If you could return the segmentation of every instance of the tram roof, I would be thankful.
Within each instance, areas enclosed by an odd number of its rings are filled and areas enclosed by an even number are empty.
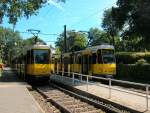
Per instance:
[[[39,44],[35,44],[31,46],[26,46],[23,53],[24,53],[25,55],[28,50],[37,49],[49,49],[50,51],[50,47],[47,45]]]
[[[60,58],[61,56],[61,54],[52,54],[52,57],[55,58]]]
[[[86,48],[87,49],[93,50],[104,49],[114,49],[114,46],[112,45],[105,44],[103,45],[99,45]]]
[[[98,50],[103,49],[114,49],[114,46],[112,45],[107,44],[103,44],[101,45],[93,46],[89,47],[82,51],[82,54],[89,54],[96,53]]]
[[[100,49],[114,49],[114,46],[112,45],[107,44],[103,44],[103,45],[94,46],[86,48],[86,50],[96,51]]]
[[[63,52],[62,57],[70,57],[71,53],[72,52],[67,52],[69,53],[64,53]]]
[[[100,45],[88,47],[86,49],[78,51],[65,53],[61,54],[64,56],[62,57],[68,57],[72,54],[80,55],[85,54],[91,54],[96,52],[101,49],[109,49],[113,50],[114,48],[114,46],[112,45],[106,44],[102,44]]]

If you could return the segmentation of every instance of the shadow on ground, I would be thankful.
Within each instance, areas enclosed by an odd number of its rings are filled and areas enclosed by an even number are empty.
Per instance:
[[[0,77],[0,82],[21,82],[21,80],[19,80],[19,79],[15,73],[9,68],[6,68],[1,72]]]

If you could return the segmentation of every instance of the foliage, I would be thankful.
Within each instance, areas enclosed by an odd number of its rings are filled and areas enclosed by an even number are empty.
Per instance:
[[[113,46],[113,41],[115,42],[115,46],[117,52],[118,51],[121,49],[120,45],[121,47],[120,43],[121,44],[120,38],[118,36],[114,36],[114,40],[112,38],[109,33],[106,32],[98,29],[99,28],[91,28],[89,31],[92,38],[90,42],[90,45],[93,46],[99,45],[105,43],[112,44]]]
[[[148,62],[144,59],[142,58],[138,60],[135,64],[139,65],[148,64]]]
[[[1,57],[4,63],[9,63],[13,57],[17,57],[16,56],[21,54],[24,47],[25,46],[29,46],[33,44],[34,43],[34,39],[33,37],[25,40],[22,39],[19,33],[20,32],[15,31],[17,32],[15,32],[12,30],[8,28],[6,28],[0,27],[0,59]],[[44,41],[38,38],[37,41],[40,42],[45,43]]]
[[[103,43],[110,43],[110,39],[109,35],[105,32],[100,30],[97,28],[91,28],[89,31],[92,38],[90,42],[91,47],[92,46],[99,45]]]
[[[150,63],[150,52],[119,52],[117,53],[116,54],[116,61],[117,63],[130,64],[134,64],[142,59],[143,59],[149,63]]]
[[[4,16],[7,16],[9,19],[9,23],[13,24],[15,25],[18,20],[18,18],[20,18],[24,16],[25,17],[30,18],[28,17],[34,14],[37,14],[38,9],[39,9],[45,5],[43,4],[45,4],[49,1],[47,0],[0,0],[0,17],[1,23]],[[65,0],[55,0],[57,2],[61,2],[59,1],[65,2]]]
[[[56,52],[55,54],[61,54],[61,52],[59,48],[57,48],[59,47],[55,48]]]
[[[115,41],[119,39],[115,39],[119,37],[118,33],[119,35],[119,31],[118,27],[117,27],[113,17],[112,9],[111,8],[106,10],[105,9],[103,16],[104,16],[103,19],[102,24],[102,28],[103,28],[105,32],[107,32],[108,35],[106,36],[110,36],[109,37],[111,44],[115,45],[116,47],[116,42],[118,46],[118,42]]]
[[[17,55],[15,54],[20,53],[20,46],[22,45],[22,41],[21,37],[18,32],[14,32],[13,30],[6,28],[0,27],[0,46],[1,44],[0,49],[0,53],[3,60],[5,63],[5,61],[9,61],[11,57]]]
[[[138,37],[142,37],[141,43],[143,43],[145,48],[145,46],[149,49],[150,47],[147,45],[149,45],[150,37],[149,39],[150,27],[150,1],[148,0],[118,0],[117,3],[117,7],[113,8],[112,13],[113,20],[115,21],[115,27],[116,27],[120,30],[122,30],[122,37],[127,37],[131,38]]]
[[[23,46],[30,46],[34,44],[35,44],[35,37],[30,37],[32,38],[25,39],[23,42]],[[37,42],[42,42],[40,43],[46,44],[41,38],[37,38]]]
[[[84,34],[84,33],[75,32],[71,31],[67,31],[67,48],[68,52],[81,50],[82,49],[86,47],[87,45],[87,40]],[[64,52],[64,41],[63,32],[57,39],[56,44],[55,42],[57,49],[58,47],[60,51]]]
[[[109,32],[109,35],[113,37],[114,36],[118,35],[119,30],[116,26],[113,16],[111,7],[110,9],[105,10],[103,15],[104,17],[103,16],[102,27],[104,28],[104,32],[105,30],[108,34]]]
[[[134,81],[135,82],[139,82],[150,83],[150,80],[149,82],[150,78],[149,74],[150,72],[150,65],[148,64],[140,64],[142,65],[136,64],[120,64],[118,65],[117,66],[117,73],[116,78],[119,79]]]

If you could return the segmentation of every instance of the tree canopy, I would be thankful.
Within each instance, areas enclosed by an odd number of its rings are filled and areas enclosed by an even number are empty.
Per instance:
[[[81,50],[82,49],[86,47],[87,45],[87,39],[84,33],[77,32],[71,31],[67,31],[67,48],[68,52]],[[57,39],[56,43],[55,41],[56,47],[58,47],[61,52],[64,52],[64,41],[63,32]]]
[[[143,37],[143,39],[145,42],[150,41],[149,35],[150,29],[150,1],[148,0],[118,0],[117,3],[117,7],[114,7],[112,11],[113,16],[112,14],[114,20],[116,24],[115,26],[119,28],[121,30],[123,30],[122,36],[124,37],[128,36],[135,35],[139,37]]]
[[[90,45],[93,46],[98,45],[104,43],[110,43],[110,38],[109,34],[103,31],[98,29],[99,28],[91,28],[89,31],[92,38],[91,37]]]
[[[29,46],[35,44],[35,37],[33,37],[23,40],[23,44],[21,45],[25,46]],[[37,42],[41,42],[43,44],[47,44],[41,39],[43,38],[37,38]]]
[[[4,59],[3,60],[3,62],[8,63],[10,62],[8,61],[12,60],[10,59],[16,57],[16,56],[21,54],[24,47],[25,46],[29,46],[34,44],[35,42],[34,37],[33,37],[26,39],[23,40],[23,39],[17,31],[15,33],[12,29],[0,27],[0,58]],[[45,43],[42,39],[38,38],[37,37],[37,41],[40,42]]]
[[[0,17],[1,23],[4,17],[5,16],[9,18],[9,23],[13,24],[15,25],[18,20],[18,18],[24,17],[28,18],[32,15],[37,14],[39,9],[45,5],[43,4],[45,4],[50,0],[0,0]],[[54,0],[57,2],[65,2],[65,0]]]
[[[148,0],[117,0],[116,6],[114,7],[112,7],[104,11],[102,26],[102,28],[114,38],[115,41],[116,39],[115,40],[116,35],[117,37],[119,36],[121,40],[120,45],[120,51],[126,50],[127,51],[142,51],[146,49],[150,50],[150,46],[149,44],[150,40],[149,36],[150,28],[150,1]]]
[[[8,28],[6,28],[0,27],[0,54],[3,60],[5,61],[9,61],[10,56],[14,56],[18,53],[20,52],[20,46],[21,46],[23,41],[19,33],[18,32],[14,32],[14,31]]]

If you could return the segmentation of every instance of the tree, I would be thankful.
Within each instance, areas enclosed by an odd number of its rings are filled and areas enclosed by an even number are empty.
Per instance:
[[[118,27],[115,22],[113,16],[113,10],[112,9],[114,8],[109,9],[105,10],[103,15],[104,15],[103,21],[102,22],[102,26],[105,32],[107,32],[107,33],[110,38],[111,41],[112,39],[111,43],[112,42],[111,44],[115,45],[115,37],[118,37],[119,30]]]
[[[9,19],[9,23],[10,23],[15,25],[18,20],[18,18],[20,18],[24,16],[25,17],[29,18],[31,15],[36,14],[37,14],[38,10],[39,9],[45,5],[43,4],[45,4],[50,0],[0,0],[0,19],[2,23],[2,21],[4,16],[8,17]],[[59,1],[65,2],[65,0],[56,0],[56,2],[61,2]]]
[[[113,44],[113,41],[116,41],[115,42],[116,51],[120,51],[121,47],[120,48],[121,44],[120,46],[121,41],[119,37],[120,36],[114,36],[114,40],[112,38],[109,33],[106,32],[98,29],[99,28],[91,28],[89,31],[92,37],[92,39],[90,45],[93,46],[99,45],[104,43]]]
[[[117,7],[113,8],[114,15],[113,16],[114,20],[116,24],[115,26],[118,26],[119,29],[122,30],[122,37],[127,37],[132,38],[139,37],[144,38],[141,40],[148,48],[147,44],[148,45],[150,41],[149,35],[150,29],[150,1],[148,0],[118,0],[117,3]],[[134,34],[134,37],[133,36]]]
[[[15,56],[16,56],[17,53],[20,53],[21,49],[22,41],[23,41],[19,33],[18,32],[14,32],[13,30],[6,28],[0,27],[0,44],[1,44],[0,48],[1,56],[4,62],[7,61],[7,63],[10,59],[11,58]]]
[[[35,37],[30,37],[32,38],[25,39],[23,42],[23,46],[30,46],[34,44],[35,44]],[[43,44],[47,44],[40,38],[37,38],[37,42],[39,42]]]
[[[82,49],[86,47],[87,45],[87,39],[84,33],[69,31],[67,31],[67,48],[68,52],[81,50]],[[56,46],[57,47],[58,47],[60,51],[64,52],[64,41],[63,32],[57,39],[56,44],[55,42]]]
[[[103,43],[110,43],[111,41],[110,42],[110,37],[108,33],[105,32],[100,30],[97,28],[91,28],[89,31],[92,38],[90,42],[90,45],[93,46],[99,45]]]

